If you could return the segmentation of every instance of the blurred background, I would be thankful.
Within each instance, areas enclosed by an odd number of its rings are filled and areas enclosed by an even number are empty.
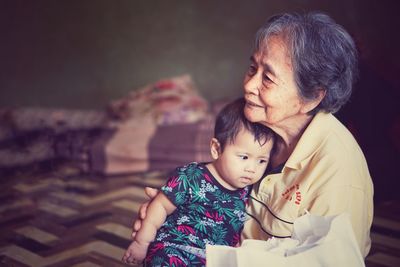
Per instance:
[[[58,107],[72,109],[103,109],[114,99],[123,97],[131,91],[163,78],[184,74],[190,74],[202,96],[210,102],[240,96],[242,92],[242,80],[248,64],[255,32],[271,15],[282,12],[319,10],[327,13],[347,29],[356,41],[360,54],[360,77],[350,103],[337,115],[353,132],[365,153],[375,185],[377,202],[400,198],[398,193],[400,157],[400,90],[400,44],[398,4],[396,0],[367,1],[363,0],[255,0],[251,1],[231,0],[227,1],[161,0],[133,1],[127,0],[107,1],[103,0],[57,1],[2,1],[0,3],[0,108],[15,107]]]

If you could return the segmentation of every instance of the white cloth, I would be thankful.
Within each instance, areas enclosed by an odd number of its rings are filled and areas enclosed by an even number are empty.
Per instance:
[[[243,242],[242,246],[237,248],[225,246],[214,246],[208,245],[206,248],[206,259],[207,267],[227,266],[234,267],[262,266],[285,267],[312,267],[322,266],[326,267],[349,266],[356,267],[365,266],[364,260],[359,248],[350,222],[349,215],[345,213],[337,216],[318,216],[307,214],[300,217],[295,220],[293,228],[293,237],[281,239],[272,238],[266,241],[248,239]]]

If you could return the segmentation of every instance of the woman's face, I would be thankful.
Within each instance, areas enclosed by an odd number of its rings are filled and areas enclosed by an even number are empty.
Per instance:
[[[266,45],[252,55],[250,66],[245,76],[244,85],[245,98],[247,103],[245,107],[245,114],[248,120],[252,122],[258,122],[271,127],[276,127],[288,125],[296,120],[296,116],[303,114],[303,110],[304,102],[298,93],[298,89],[294,79],[294,75],[290,58],[287,52],[286,46],[279,36],[274,36],[269,38]]]

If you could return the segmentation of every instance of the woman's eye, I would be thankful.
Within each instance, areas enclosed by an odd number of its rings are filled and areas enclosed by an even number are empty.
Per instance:
[[[263,75],[263,79],[262,81],[263,87],[261,88],[268,88],[273,84],[274,84],[273,80],[268,77],[270,76],[266,75]]]
[[[263,76],[263,80],[268,82],[272,82],[272,81],[267,74],[264,74]]]
[[[252,65],[250,65],[248,72],[249,75],[254,75],[257,71],[257,70],[256,66]]]

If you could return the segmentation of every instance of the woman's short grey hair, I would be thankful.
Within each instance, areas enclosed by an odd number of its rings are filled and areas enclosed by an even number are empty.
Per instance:
[[[263,27],[259,29],[256,35],[255,48],[256,51],[266,48],[266,44],[269,37],[274,36],[280,36],[286,44],[290,58],[291,58],[295,81],[299,89],[299,93],[304,100],[312,100],[316,98],[320,89],[325,90],[326,94],[322,101],[311,113],[322,111],[334,113],[340,109],[349,99],[352,92],[352,88],[357,76],[357,51],[353,40],[344,28],[336,23],[328,15],[318,12],[312,12],[304,14],[292,13],[287,13],[271,17]]]

